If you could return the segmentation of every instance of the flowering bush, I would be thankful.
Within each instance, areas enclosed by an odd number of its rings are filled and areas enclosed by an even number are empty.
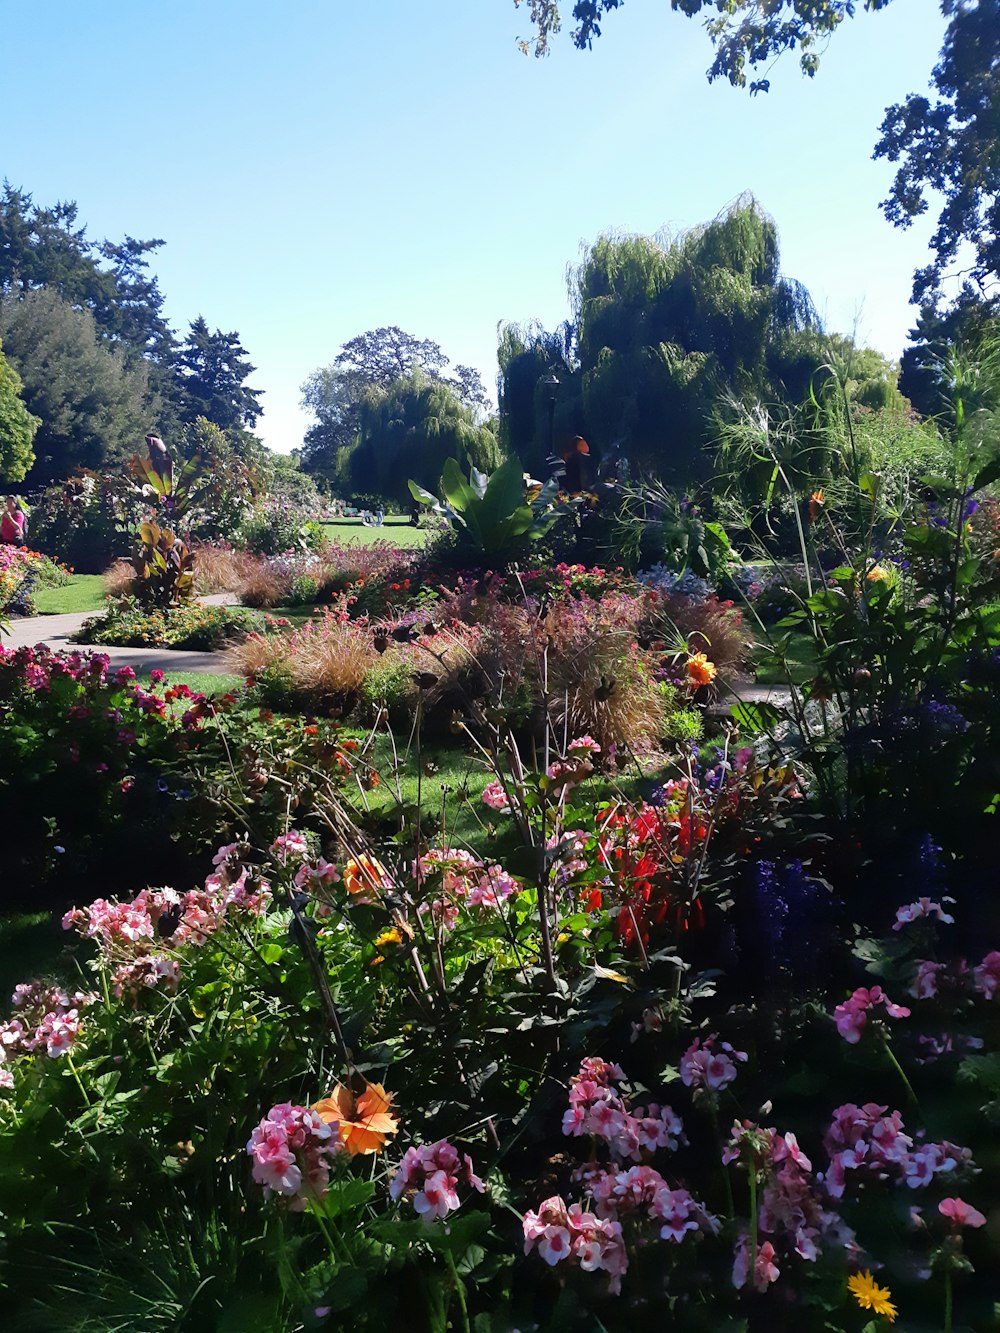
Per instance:
[[[30,616],[35,613],[34,593],[41,587],[60,586],[68,580],[69,574],[57,561],[36,551],[20,546],[0,544],[0,615]]]
[[[114,602],[101,614],[86,621],[77,636],[80,642],[88,644],[170,648],[207,651],[213,651],[262,628],[269,621],[243,608],[192,603],[165,609],[152,609],[139,605],[132,597],[121,597]]]

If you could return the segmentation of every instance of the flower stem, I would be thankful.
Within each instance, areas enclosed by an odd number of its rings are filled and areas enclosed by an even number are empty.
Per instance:
[[[749,1166],[750,1212],[749,1247],[749,1282],[753,1288],[756,1283],[756,1270],[758,1239],[757,1175],[756,1162],[752,1153]]]
[[[87,1106],[91,1106],[91,1099],[86,1090],[83,1084],[73,1061],[71,1053],[67,1050],[66,1057],[68,1067]]]
[[[945,1301],[944,1324],[944,1333],[952,1333],[953,1315],[953,1297],[952,1274],[950,1267],[945,1273]]]
[[[447,1263],[458,1299],[461,1312],[463,1333],[471,1333],[471,1329],[464,1285],[459,1274],[452,1254],[450,1250],[446,1250],[445,1255]]]
[[[883,1035],[883,1046],[889,1062],[898,1074],[904,1085],[908,1096],[918,1113],[922,1115],[916,1094],[906,1074],[893,1051],[887,1036]]]

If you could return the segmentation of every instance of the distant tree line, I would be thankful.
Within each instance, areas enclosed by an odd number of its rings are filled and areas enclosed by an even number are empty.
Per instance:
[[[36,422],[26,449],[23,420],[18,444],[0,404],[0,479],[36,487],[66,476],[78,466],[97,469],[120,462],[148,430],[177,442],[202,418],[229,434],[236,445],[254,427],[261,412],[260,393],[247,385],[254,370],[236,332],[212,331],[203,316],[194,320],[183,338],[173,332],[163,313],[164,299],[148,259],[164,242],[157,240],[96,241],[88,237],[74,202],[37,206],[31,195],[4,182],[0,197],[0,402],[11,382],[4,365],[18,377],[21,408]]]

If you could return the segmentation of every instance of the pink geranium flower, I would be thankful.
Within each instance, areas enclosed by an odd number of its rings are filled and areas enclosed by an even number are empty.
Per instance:
[[[939,1210],[942,1215],[950,1220],[955,1228],[967,1227],[974,1228],[980,1228],[986,1224],[986,1219],[983,1214],[960,1198],[954,1197],[942,1200],[939,1205]]]

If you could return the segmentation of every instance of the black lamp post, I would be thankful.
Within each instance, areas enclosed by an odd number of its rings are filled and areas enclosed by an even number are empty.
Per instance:
[[[546,390],[548,398],[548,455],[551,459],[553,454],[554,432],[554,413],[557,393],[560,381],[555,374],[551,373],[541,381]]]

